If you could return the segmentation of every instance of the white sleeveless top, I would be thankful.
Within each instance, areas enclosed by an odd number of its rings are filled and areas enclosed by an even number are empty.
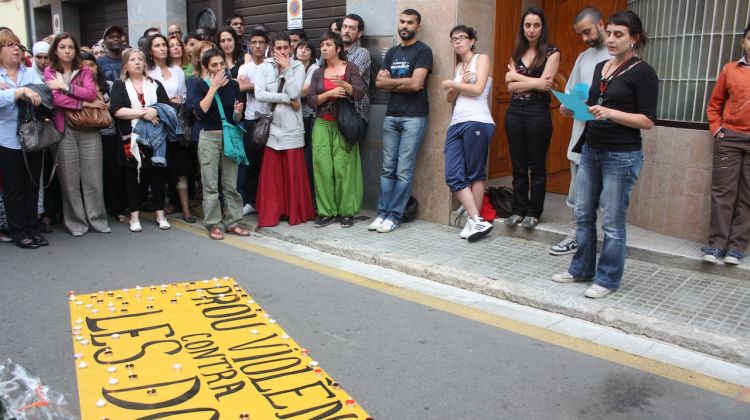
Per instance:
[[[151,78],[159,81],[163,86],[169,98],[181,96],[184,102],[186,95],[186,83],[183,69],[173,64],[168,67],[171,77],[165,80],[159,67],[149,70],[148,69],[148,74]]]
[[[488,97],[492,83],[492,77],[489,77],[482,93],[478,96],[468,96],[461,92],[456,99],[451,121],[449,125],[453,125],[469,121],[494,124],[488,102]],[[453,81],[461,82],[463,77],[464,69],[464,63],[462,62],[457,66]],[[477,62],[480,54],[475,54],[470,61],[468,71],[476,73]],[[476,83],[476,75],[470,82]]]

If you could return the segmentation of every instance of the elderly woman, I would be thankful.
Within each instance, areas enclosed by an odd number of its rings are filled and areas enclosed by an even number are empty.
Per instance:
[[[42,102],[39,95],[25,86],[31,84],[38,84],[42,81],[34,70],[22,65],[23,55],[21,51],[19,38],[10,30],[0,30],[0,170],[3,174],[2,178],[5,210],[7,218],[7,234],[20,248],[34,249],[50,244],[40,233],[37,223],[38,189],[34,182],[40,178],[42,152],[26,153],[30,172],[32,176],[28,175],[21,149],[20,139],[17,132],[18,108],[15,101],[24,99],[29,100],[36,106]]]
[[[355,216],[361,208],[363,197],[363,183],[359,149],[357,144],[349,145],[339,129],[336,118],[336,101],[350,98],[354,101],[360,100],[364,94],[364,82],[356,65],[347,62],[343,41],[340,34],[330,31],[323,34],[320,39],[322,66],[313,74],[307,99],[309,105],[317,109],[315,121],[312,132],[312,149],[318,218],[315,223],[315,227],[325,227],[340,216],[342,228],[353,226]]]
[[[58,131],[63,132],[63,138],[59,145],[59,168],[58,173],[63,200],[63,224],[73,237],[80,237],[91,229],[102,234],[111,232],[107,220],[104,199],[102,160],[102,145],[100,133],[96,130],[75,129],[66,122],[66,114],[86,108],[98,108],[107,109],[103,99],[97,95],[96,83],[88,66],[81,66],[80,51],[78,44],[73,36],[63,32],[56,36],[49,50],[50,64],[45,71],[45,83],[52,89],[54,105],[59,109],[55,116],[55,125]]]
[[[159,229],[166,230],[171,227],[166,218],[164,211],[165,196],[166,168],[154,165],[151,158],[154,153],[153,148],[139,143],[133,129],[141,120],[155,125],[160,124],[158,111],[152,106],[158,103],[170,104],[169,97],[160,82],[149,77],[146,72],[147,65],[144,53],[136,48],[123,52],[121,80],[115,81],[112,87],[110,97],[110,109],[116,120],[117,126],[123,137],[123,143],[119,153],[119,161],[125,168],[126,193],[130,212],[130,232],[141,232],[142,228],[139,218],[139,210],[141,206],[141,181],[149,182],[153,196],[153,204]]]
[[[242,219],[242,199],[236,187],[237,183],[238,163],[223,154],[224,140],[222,126],[222,114],[219,110],[219,101],[227,121],[234,124],[243,117],[244,106],[240,101],[242,95],[237,81],[227,78],[225,61],[222,52],[217,49],[210,49],[201,55],[201,68],[209,76],[208,81],[201,81],[191,84],[188,96],[188,104],[202,124],[199,135],[198,154],[200,163],[203,194],[204,224],[208,230],[210,239],[221,240],[225,237],[218,225],[223,224],[228,235],[249,236],[249,231],[238,224]],[[226,209],[222,218],[221,204],[219,200],[219,177],[220,173]]]
[[[314,212],[304,155],[304,129],[302,117],[300,97],[305,78],[305,69],[302,63],[292,58],[291,43],[288,33],[279,33],[272,38],[271,43],[273,57],[267,58],[260,68],[255,84],[255,97],[258,101],[275,105],[269,138],[263,156],[258,184],[257,210],[259,227],[276,226],[282,216],[287,216],[290,226],[314,219]],[[279,85],[284,81],[283,88],[279,92]]]

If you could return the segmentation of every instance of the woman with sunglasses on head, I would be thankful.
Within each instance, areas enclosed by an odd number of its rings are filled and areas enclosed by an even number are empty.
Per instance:
[[[455,104],[445,143],[445,173],[446,183],[466,210],[468,217],[465,225],[459,236],[472,242],[489,233],[493,227],[492,222],[484,220],[479,214],[485,190],[486,168],[488,148],[494,134],[495,126],[488,104],[488,95],[492,86],[490,58],[486,55],[475,53],[476,33],[474,29],[463,25],[458,25],[451,30],[450,37],[455,53],[459,59],[453,78],[442,82],[443,89],[447,91],[447,102]]]
[[[103,159],[101,137],[98,130],[77,129],[70,126],[66,119],[66,113],[80,111],[85,107],[107,109],[102,97],[97,94],[96,84],[88,66],[81,66],[80,50],[77,42],[72,35],[64,32],[56,36],[49,50],[50,64],[45,71],[45,82],[52,91],[54,104],[59,109],[55,116],[55,127],[64,134],[59,146],[59,164],[58,173],[63,200],[63,223],[72,236],[79,237],[91,230],[102,233],[111,233],[107,220],[104,199],[103,174],[102,163]]]
[[[626,216],[632,189],[641,172],[643,161],[641,130],[652,128],[655,122],[658,93],[658,78],[654,69],[637,56],[637,52],[647,44],[647,38],[639,17],[632,10],[613,14],[608,20],[606,31],[607,47],[612,59],[597,64],[588,97],[589,111],[596,120],[588,121],[581,141],[581,159],[576,184],[576,240],[579,245],[567,271],[553,276],[552,281],[563,283],[594,280],[584,294],[588,298],[601,298],[617,290],[623,277],[626,249]],[[598,208],[602,208],[603,242],[598,262],[596,256],[597,252],[596,213]]]
[[[9,29],[2,29],[0,33],[0,172],[2,172],[3,202],[7,220],[7,234],[19,247],[27,249],[36,249],[50,244],[40,233],[37,218],[39,188],[36,184],[40,178],[42,157],[42,152],[26,153],[30,175],[27,172],[17,128],[18,118],[17,100],[29,100],[35,107],[41,104],[41,96],[25,85],[43,83],[34,70],[23,65],[23,56],[21,51],[19,38]]]
[[[148,74],[151,78],[160,82],[166,92],[171,104],[176,110],[185,103],[186,91],[186,85],[184,73],[180,66],[173,63],[170,56],[172,49],[169,44],[179,43],[179,39],[174,38],[170,41],[163,35],[157,34],[148,39],[146,51],[146,60],[149,66]],[[190,148],[178,142],[167,142],[167,173],[168,177],[170,209],[168,213],[176,212],[176,206],[179,202],[183,220],[189,223],[193,223],[197,220],[191,215],[188,196],[188,178],[193,172],[193,159],[194,155],[190,153]]]
[[[148,76],[146,57],[140,49],[130,49],[123,52],[121,79],[114,82],[111,92],[110,109],[115,118],[118,129],[123,138],[122,146],[119,150],[119,161],[125,168],[126,192],[130,210],[130,232],[142,232],[142,227],[139,217],[139,211],[141,207],[141,182],[148,182],[153,196],[152,203],[156,213],[156,219],[159,229],[166,230],[171,227],[166,218],[164,210],[165,198],[166,168],[155,164],[152,160],[154,149],[139,142],[139,137],[132,131],[138,123],[160,124],[158,111],[152,106],[158,103],[170,105],[170,99],[161,83]]]

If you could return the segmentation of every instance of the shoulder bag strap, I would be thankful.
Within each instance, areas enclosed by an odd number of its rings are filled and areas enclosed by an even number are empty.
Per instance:
[[[215,101],[217,102],[217,106],[220,114],[221,119],[223,123],[227,122],[225,117],[225,113],[223,109],[223,105],[221,100],[217,91],[215,94]],[[205,83],[210,86],[209,80],[205,79],[204,80]]]
[[[281,78],[280,80],[279,87],[276,93],[281,93],[283,89],[285,82],[285,78]],[[274,114],[273,113],[278,103],[274,102],[271,107],[270,110],[270,114]]]

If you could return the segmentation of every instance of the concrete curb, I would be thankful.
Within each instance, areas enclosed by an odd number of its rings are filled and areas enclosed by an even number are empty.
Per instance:
[[[376,254],[365,248],[353,248],[349,244],[323,237],[319,239],[312,240],[271,228],[264,228],[258,233],[292,243],[307,246],[331,254],[347,258],[364,263],[376,265],[445,284],[520,304],[588,321],[621,330],[628,333],[642,335],[713,356],[729,362],[750,366],[750,340],[727,336],[686,325],[607,306],[599,302],[580,297],[567,295],[539,289],[520,284],[509,278],[493,278],[431,263],[424,263],[406,260],[388,252]]]

